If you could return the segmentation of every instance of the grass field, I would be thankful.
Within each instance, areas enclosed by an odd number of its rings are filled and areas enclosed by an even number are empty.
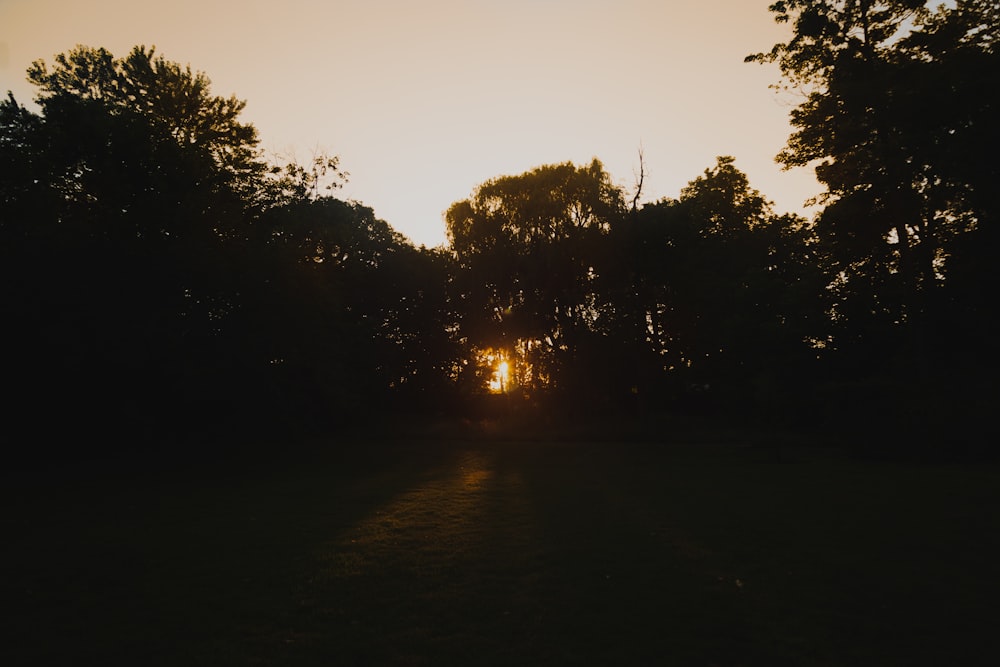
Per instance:
[[[1000,470],[997,466],[889,464],[851,460],[827,451],[790,448],[778,460],[771,451],[709,441],[695,444],[589,442],[419,441],[371,442],[260,461],[145,475],[93,474],[55,481],[15,481],[3,490],[1,595],[5,607],[0,658],[3,665],[766,665],[987,665],[998,661]]]

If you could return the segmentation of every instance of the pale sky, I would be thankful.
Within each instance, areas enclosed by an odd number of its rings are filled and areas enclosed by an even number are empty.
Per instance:
[[[234,95],[248,102],[242,119],[257,126],[263,149],[308,161],[317,149],[339,157],[351,180],[336,196],[360,201],[417,244],[436,245],[446,242],[443,212],[487,179],[569,160],[581,165],[597,157],[616,181],[631,189],[642,148],[647,172],[642,201],[678,196],[680,189],[714,164],[717,155],[734,155],[738,166],[779,211],[812,215],[802,204],[821,190],[809,169],[783,172],[773,159],[789,135],[788,113],[798,99],[767,88],[779,79],[776,67],[743,63],[743,58],[785,39],[788,28],[775,24],[767,7],[773,0],[405,0],[173,0],[167,3],[132,0],[0,0],[0,95],[9,90],[28,107],[36,91],[25,80],[25,69],[37,58],[52,64],[54,56],[79,44],[106,48],[120,58],[138,44],[155,45],[159,54],[209,75],[214,95]]]

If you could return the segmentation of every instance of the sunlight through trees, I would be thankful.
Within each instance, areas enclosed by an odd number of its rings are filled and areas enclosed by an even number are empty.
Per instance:
[[[308,164],[268,161],[258,147],[257,130],[240,118],[245,102],[212,94],[208,77],[139,45],[120,59],[103,49],[79,46],[28,69],[41,111],[31,112],[10,94],[0,104],[0,256],[7,299],[11,383],[19,388],[11,411],[57,430],[48,413],[59,409],[78,430],[106,427],[110,408],[122,443],[138,431],[164,439],[207,423],[218,429],[333,429],[390,414],[462,415],[497,393],[512,410],[614,416],[684,411],[813,425],[841,425],[879,418],[888,429],[918,422],[936,427],[966,419],[996,390],[982,367],[997,280],[991,257],[997,230],[996,103],[998,24],[995,2],[973,0],[934,7],[914,1],[785,0],[771,6],[776,18],[793,26],[795,37],[747,60],[778,63],[786,84],[805,94],[790,114],[795,130],[777,158],[788,167],[813,166],[826,190],[814,220],[778,212],[728,155],[719,157],[674,197],[642,205],[599,162],[550,164],[487,180],[445,212],[449,247],[417,248],[365,204],[334,197],[347,175],[336,156],[317,153]],[[106,392],[91,391],[99,377]]]

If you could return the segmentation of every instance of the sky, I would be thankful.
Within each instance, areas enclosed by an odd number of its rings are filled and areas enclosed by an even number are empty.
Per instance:
[[[773,160],[791,132],[787,116],[799,99],[768,88],[780,79],[776,66],[743,63],[744,57],[786,39],[790,28],[775,23],[767,8],[772,0],[287,0],[174,0],[165,3],[136,0],[0,0],[0,93],[11,92],[30,109],[35,90],[24,78],[33,60],[52,61],[78,44],[105,48],[121,58],[136,45],[155,46],[159,54],[208,75],[214,94],[247,100],[242,119],[256,126],[266,155],[308,161],[316,152],[337,155],[350,178],[336,196],[360,201],[418,245],[436,246],[446,242],[444,212],[453,202],[468,198],[479,184],[497,176],[519,174],[545,164],[600,160],[614,180],[631,193],[643,153],[643,203],[679,195],[680,189],[714,165],[716,156],[730,155],[777,211],[813,215],[803,203],[821,190],[810,169],[783,170]]]

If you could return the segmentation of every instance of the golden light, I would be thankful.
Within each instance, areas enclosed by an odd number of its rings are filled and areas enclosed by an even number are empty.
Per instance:
[[[507,390],[509,386],[509,374],[510,368],[507,360],[501,360],[497,365],[496,369],[493,373],[488,385],[490,391],[496,393],[501,393]]]

